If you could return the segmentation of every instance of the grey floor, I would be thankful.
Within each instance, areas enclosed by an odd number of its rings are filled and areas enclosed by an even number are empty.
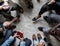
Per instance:
[[[41,0],[41,2],[39,3],[35,0],[32,1],[34,5],[34,8],[31,10],[26,9],[24,5],[26,4],[22,3],[23,6],[25,11],[23,15],[22,13],[21,16],[20,20],[21,20],[19,24],[17,24],[17,26],[16,30],[19,31],[23,31],[24,32],[24,36],[30,38],[31,40],[32,34],[36,34],[39,33],[43,36],[41,37],[44,37],[43,33],[38,30],[37,28],[40,26],[45,27],[49,27],[49,25],[44,21],[43,16],[49,15],[48,14],[48,12],[44,13],[40,19],[38,19],[40,20],[35,23],[33,23],[32,18],[38,15],[39,12],[41,7],[44,3],[48,1],[49,0]],[[60,42],[58,42],[55,38],[51,36],[51,42],[52,42],[54,46],[60,46]],[[17,38],[17,40],[16,45],[14,46],[17,46],[18,43],[17,42],[19,42]],[[12,0],[15,2],[16,2],[16,0]],[[18,1],[17,0],[17,2],[18,2]]]

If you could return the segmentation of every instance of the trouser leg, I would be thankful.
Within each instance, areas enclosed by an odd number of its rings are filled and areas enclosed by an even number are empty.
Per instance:
[[[11,30],[7,30],[4,37],[2,42],[1,43],[1,44],[5,42],[11,35],[12,37],[13,31]]]

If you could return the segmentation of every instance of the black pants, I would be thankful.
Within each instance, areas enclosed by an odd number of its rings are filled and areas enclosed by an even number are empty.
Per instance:
[[[60,10],[60,6],[59,6],[55,3],[48,5],[48,2],[44,4],[40,10],[39,15],[38,13],[39,16],[43,14],[45,12],[51,10],[56,10],[54,11],[59,10]]]

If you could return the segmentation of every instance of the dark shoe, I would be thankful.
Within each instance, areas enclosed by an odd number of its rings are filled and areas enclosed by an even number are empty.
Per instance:
[[[45,36],[44,41],[47,42],[47,38]]]
[[[37,19],[35,17],[31,20],[33,21],[36,21]]]
[[[39,32],[40,31],[43,31],[43,27],[38,27]]]

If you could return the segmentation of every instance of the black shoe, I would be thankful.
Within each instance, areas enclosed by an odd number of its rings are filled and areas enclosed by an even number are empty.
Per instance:
[[[38,30],[43,32],[43,27],[38,27]]]
[[[35,17],[31,20],[33,21],[36,21],[37,19]]]

